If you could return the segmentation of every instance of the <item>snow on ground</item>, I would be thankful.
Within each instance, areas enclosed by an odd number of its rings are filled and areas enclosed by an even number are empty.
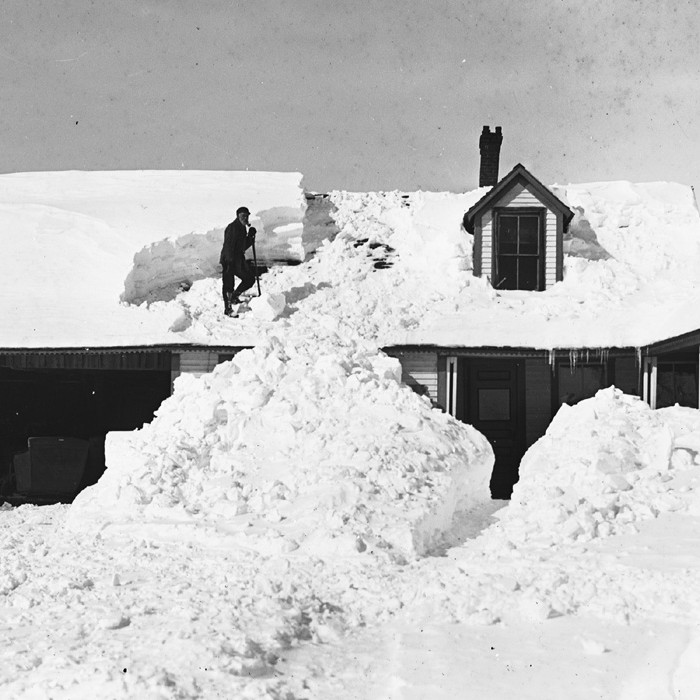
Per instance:
[[[493,454],[483,438],[399,384],[397,364],[377,349],[388,342],[457,341],[476,345],[597,346],[639,344],[698,322],[693,280],[700,220],[687,187],[621,184],[567,186],[565,196],[578,213],[570,234],[565,281],[546,294],[498,293],[471,275],[470,240],[459,228],[462,214],[483,193],[332,193],[339,232],[299,267],[273,268],[263,279],[265,294],[236,320],[221,316],[219,279],[204,277],[173,297],[122,310],[138,312],[145,328],[160,328],[166,319],[176,341],[224,345],[255,337],[255,345],[201,378],[182,378],[151,424],[136,432],[109,435],[106,474],[70,506],[5,508],[0,513],[0,692],[11,698],[511,698],[685,698],[700,688],[700,607],[692,591],[700,590],[700,412],[675,408],[657,412],[612,388],[558,414],[546,435],[527,452],[512,503],[488,502],[486,482]],[[122,278],[106,278],[115,295],[132,267],[123,255]],[[671,292],[674,279],[684,298]]]

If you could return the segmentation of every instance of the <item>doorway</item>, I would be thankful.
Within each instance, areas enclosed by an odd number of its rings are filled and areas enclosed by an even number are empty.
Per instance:
[[[461,359],[460,364],[460,393],[458,418],[472,425],[488,439],[494,451],[495,462],[490,482],[491,496],[495,499],[510,499],[514,483],[518,482],[520,461],[525,451],[524,361],[505,359]]]

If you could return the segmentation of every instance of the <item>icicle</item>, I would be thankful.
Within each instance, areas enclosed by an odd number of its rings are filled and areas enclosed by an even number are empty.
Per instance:
[[[636,347],[635,349],[636,353],[636,357],[637,367],[641,367],[642,363],[642,351],[641,347]]]
[[[550,349],[548,352],[548,361],[551,368],[552,368],[553,370],[556,357],[556,353],[555,349]]]
[[[570,348],[569,353],[570,371],[573,373],[575,370],[577,362],[578,352],[575,348]]]
[[[603,364],[607,364],[609,357],[609,348],[601,348],[600,351],[601,363]]]

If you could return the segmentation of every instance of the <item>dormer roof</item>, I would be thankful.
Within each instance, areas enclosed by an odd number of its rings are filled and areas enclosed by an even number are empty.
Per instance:
[[[487,193],[468,210],[464,217],[464,225],[466,230],[473,235],[474,229],[474,222],[477,217],[501,198],[508,190],[517,185],[527,186],[538,198],[544,204],[553,211],[561,213],[564,219],[564,231],[567,227],[574,215],[569,207],[565,204],[548,188],[544,185],[521,164],[519,163],[507,174]]]

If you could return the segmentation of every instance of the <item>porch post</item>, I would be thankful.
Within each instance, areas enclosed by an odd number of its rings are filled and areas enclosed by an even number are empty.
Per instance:
[[[657,357],[652,357],[651,360],[650,393],[650,406],[652,409],[656,409],[657,397]]]
[[[446,381],[447,385],[446,398],[446,406],[447,412],[451,415],[456,416],[457,402],[458,372],[458,364],[457,357],[449,355],[446,359]]]
[[[642,397],[643,401],[649,404],[650,400],[649,393],[650,371],[650,358],[646,357],[643,360],[642,389]]]

